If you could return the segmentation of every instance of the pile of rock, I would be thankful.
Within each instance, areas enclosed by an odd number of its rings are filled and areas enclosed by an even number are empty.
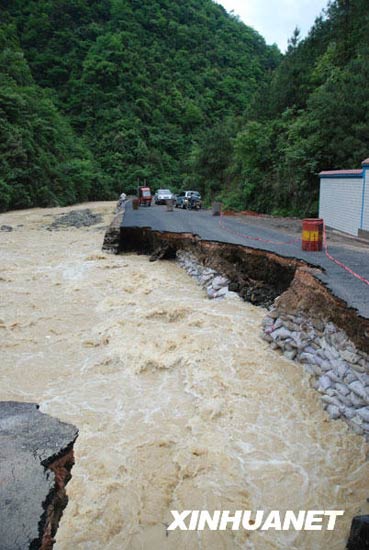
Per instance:
[[[55,219],[47,228],[49,231],[63,229],[70,227],[80,228],[83,227],[88,227],[94,225],[103,223],[103,218],[101,214],[92,212],[90,209],[85,209],[81,210],[74,210],[64,214],[57,215]]]
[[[330,417],[334,419],[343,418],[353,429],[357,433],[369,436],[369,357],[366,353],[359,351],[345,333],[330,322],[326,324],[318,320],[314,322],[302,314],[292,315],[272,309],[264,319],[262,337],[271,344],[273,349],[280,349],[288,359],[299,361],[312,376],[311,380],[312,386],[322,394],[321,399]]]
[[[237,295],[236,293],[231,291],[229,287],[230,283],[229,279],[228,279],[217,272],[213,269],[205,266],[200,263],[194,255],[186,251],[177,251],[177,260],[181,267],[185,269],[188,274],[195,278],[198,283],[206,290],[207,294],[210,299],[219,299],[231,295]]]

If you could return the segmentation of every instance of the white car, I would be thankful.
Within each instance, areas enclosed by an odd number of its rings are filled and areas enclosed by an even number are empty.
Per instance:
[[[174,197],[173,193],[168,189],[160,189],[155,193],[154,198],[155,204],[165,204],[165,201],[168,200],[173,199]]]

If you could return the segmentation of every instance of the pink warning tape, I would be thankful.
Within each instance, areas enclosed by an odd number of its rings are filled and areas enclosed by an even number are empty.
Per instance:
[[[302,239],[298,238],[287,241],[275,241],[245,234],[245,233],[238,232],[231,229],[224,224],[223,217],[222,213],[219,220],[219,225],[226,231],[230,233],[241,237],[247,239],[261,242],[270,244],[285,245],[290,245],[298,243]],[[323,221],[324,230],[323,235],[323,247],[326,255],[329,260],[333,262],[340,267],[365,284],[369,286],[369,280],[354,271],[342,262],[333,257],[329,252],[328,249],[326,233],[326,227]]]
[[[219,225],[226,231],[230,233],[241,237],[247,239],[271,244],[286,245],[291,245],[296,243],[300,241],[300,237],[292,240],[286,241],[282,241],[282,242],[266,239],[264,239],[260,237],[251,236],[244,233],[239,232],[232,230],[225,225],[223,221],[223,214],[221,214],[219,221]]]
[[[368,280],[354,271],[345,264],[335,258],[329,253],[328,249],[326,233],[326,227],[324,221],[323,224],[324,229],[323,236],[323,245],[325,252],[325,253],[329,260],[330,260],[340,267],[365,284],[369,286],[369,280]]]

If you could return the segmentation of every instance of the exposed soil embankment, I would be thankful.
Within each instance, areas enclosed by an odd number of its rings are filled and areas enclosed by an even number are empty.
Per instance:
[[[124,202],[115,214],[112,221],[106,231],[104,236],[104,240],[102,248],[104,251],[109,252],[114,254],[118,253],[119,249],[120,235],[120,227],[125,210]]]
[[[314,275],[314,270],[306,268],[297,269],[294,277],[288,290],[277,299],[276,306],[279,311],[289,313],[304,312],[319,325],[322,321],[327,322],[331,321],[338,327],[344,330],[361,351],[369,353],[369,319],[365,319],[357,314],[355,310],[348,307],[346,303],[333,295]]]
[[[119,251],[124,252],[134,251],[145,254],[151,254],[151,259],[174,259],[178,250],[185,250],[191,252],[205,265],[211,267],[231,280],[230,290],[238,292],[242,298],[256,305],[268,306],[272,304],[276,298],[288,288],[292,281],[297,267],[304,264],[298,260],[282,258],[272,253],[252,249],[239,245],[205,241],[192,234],[164,233],[153,231],[149,228],[121,228]]]
[[[68,448],[64,450],[58,457],[53,459],[44,465],[54,474],[54,487],[48,499],[44,515],[42,519],[43,525],[40,530],[41,540],[41,545],[34,547],[42,550],[51,550],[55,542],[55,536],[64,510],[67,505],[68,501],[66,490],[66,486],[72,477],[71,473],[74,463],[74,454],[73,443]]]
[[[320,272],[297,259],[285,258],[270,252],[254,249],[239,245],[201,240],[195,235],[153,231],[149,228],[121,228],[118,251],[151,254],[153,258],[174,259],[178,250],[187,250],[194,254],[201,262],[223,274],[231,281],[230,289],[239,293],[245,300],[257,305],[270,306],[277,297],[276,307],[283,312],[294,313],[305,313],[316,321],[323,323],[332,322],[347,333],[354,343],[363,351],[369,352],[369,320],[360,317],[354,309],[350,309],[343,301],[334,296],[314,275]]]

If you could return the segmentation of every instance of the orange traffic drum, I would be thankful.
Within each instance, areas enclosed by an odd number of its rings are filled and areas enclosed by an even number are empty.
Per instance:
[[[323,226],[324,224],[323,219],[303,219],[302,240],[302,250],[307,251],[321,251],[323,244]]]

